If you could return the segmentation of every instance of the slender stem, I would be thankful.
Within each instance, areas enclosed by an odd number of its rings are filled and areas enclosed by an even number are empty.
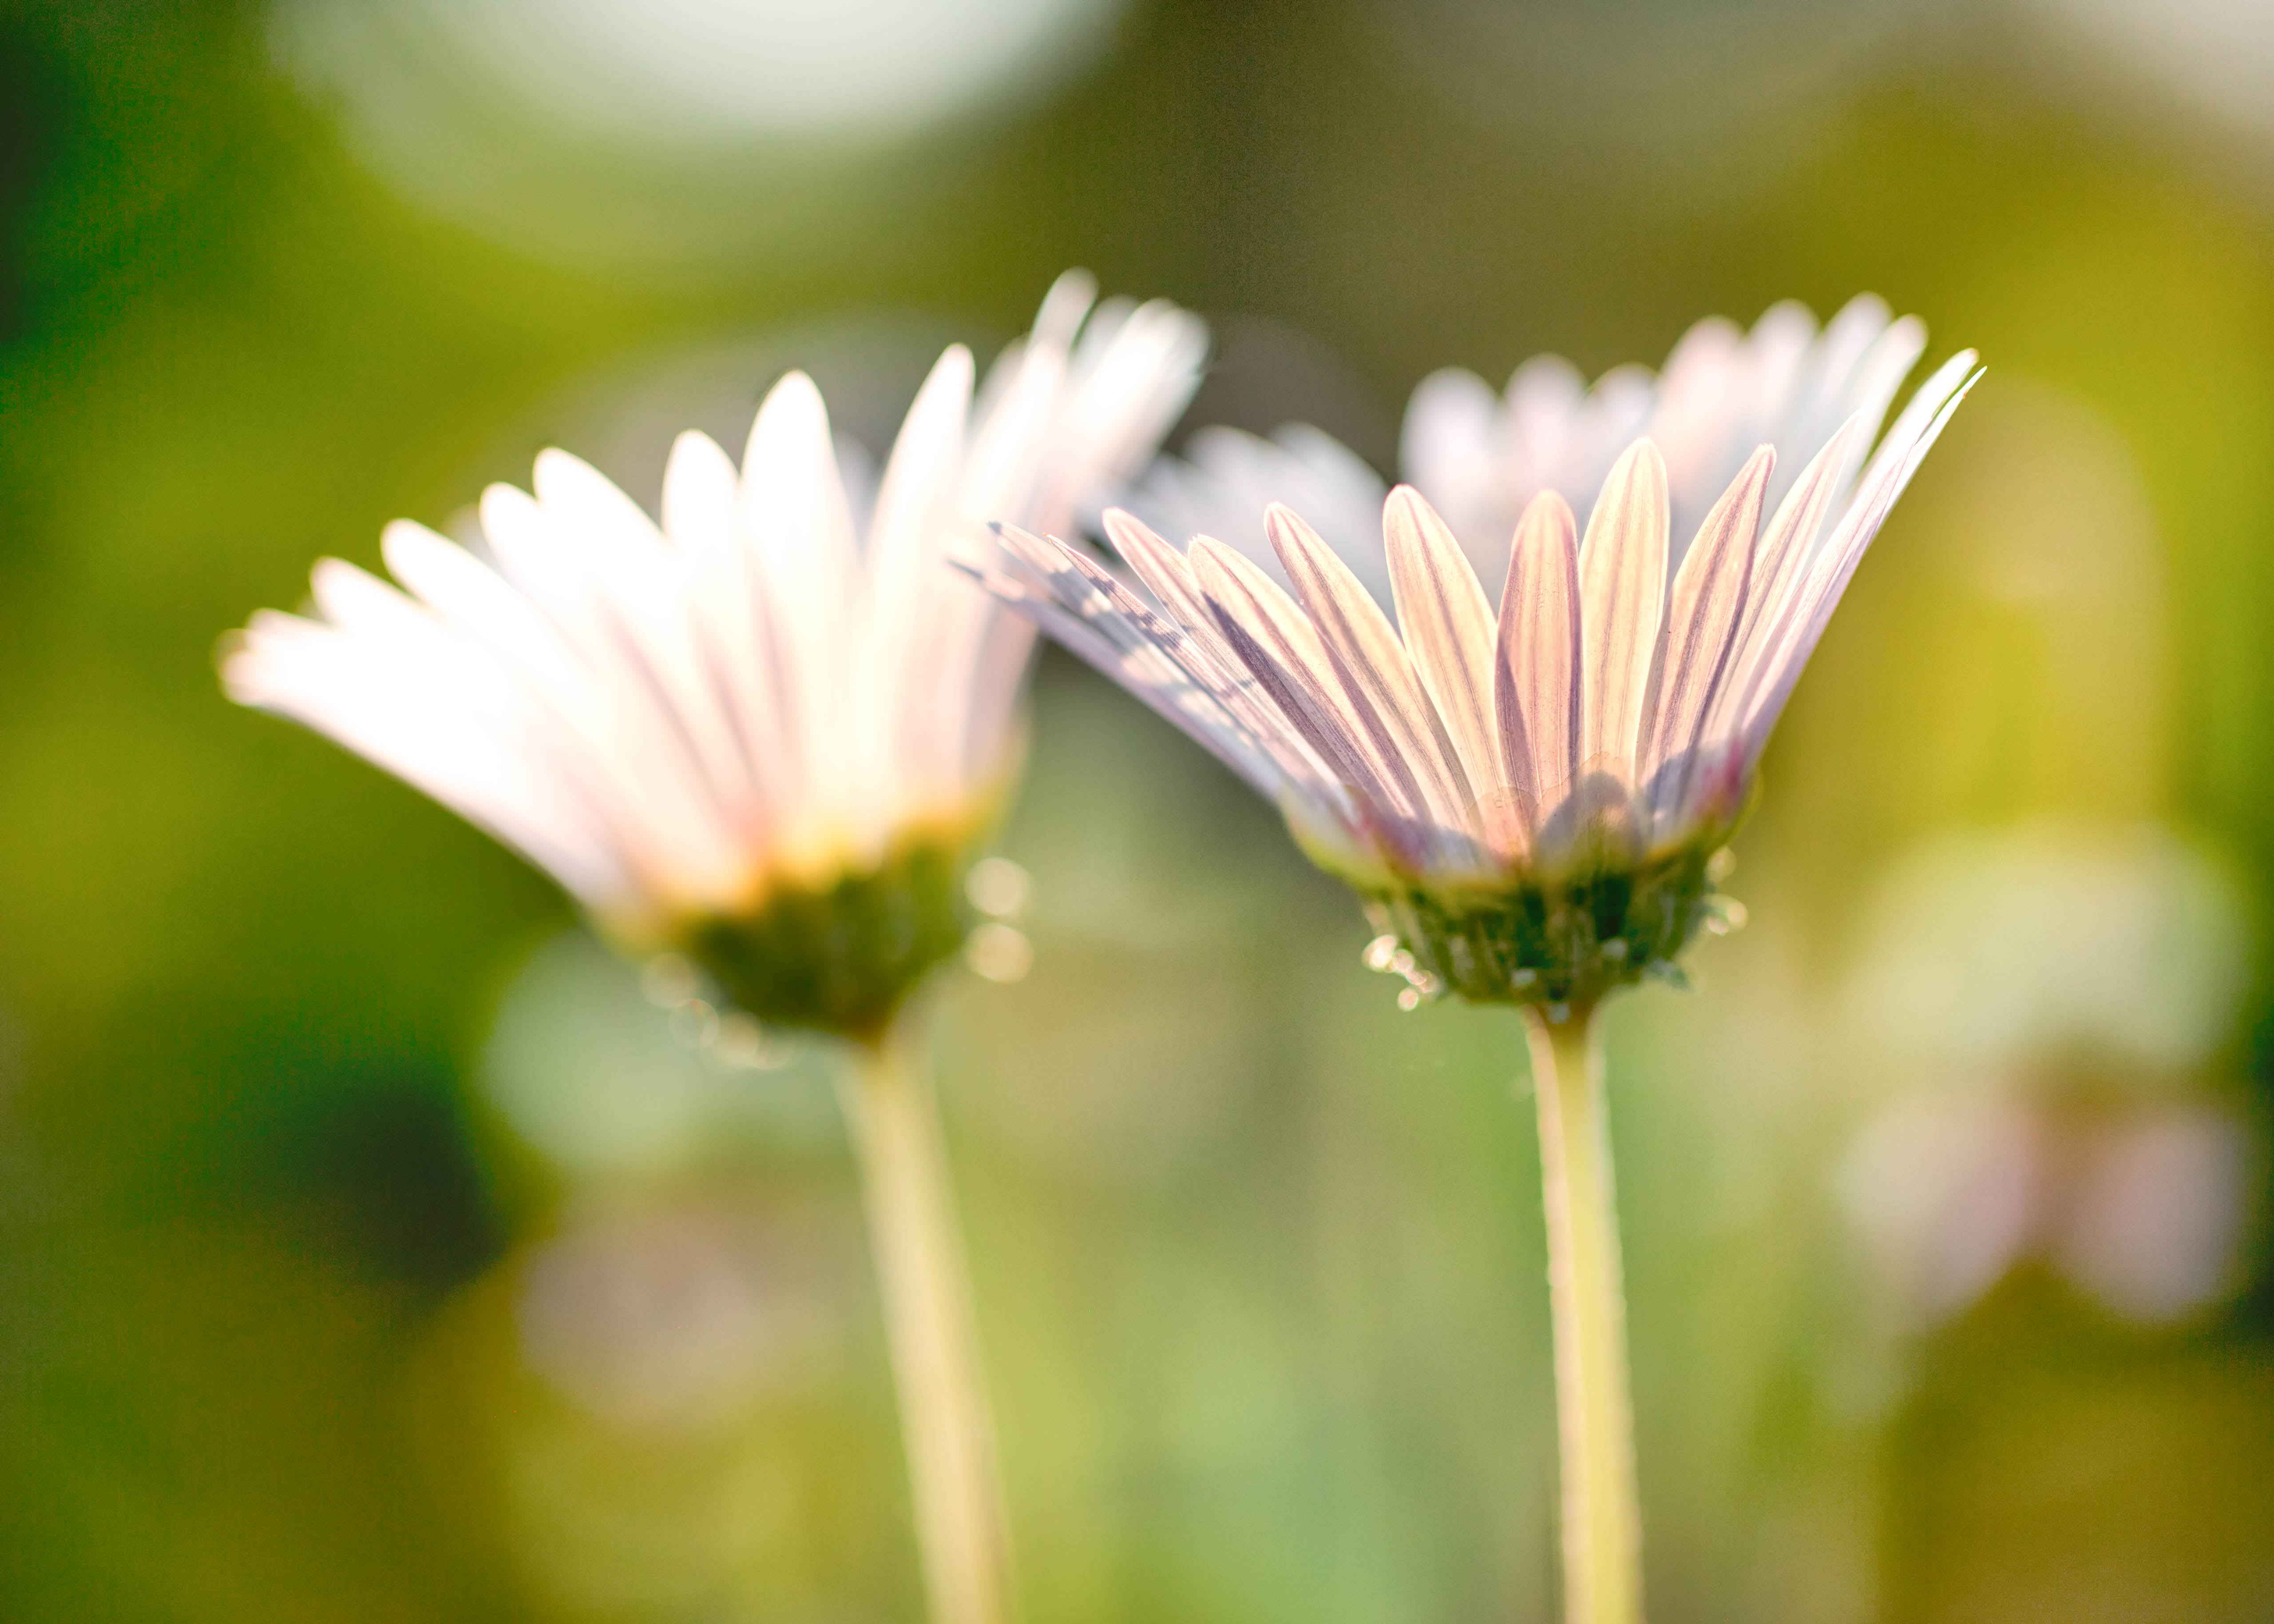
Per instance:
[[[1642,1615],[1641,1526],[1634,1456],[1623,1277],[1600,1051],[1592,1008],[1571,1009],[1560,1022],[1528,1007],[1525,1012],[1538,1109],[1543,1167],[1561,1455],[1565,1613],[1568,1624],[1639,1624]]]
[[[898,1023],[874,1043],[857,1045],[843,1098],[861,1161],[868,1216],[901,1416],[915,1515],[933,1624],[1007,1624],[1013,1614],[1009,1550],[962,1246],[953,1204],[934,1094],[921,1038]]]

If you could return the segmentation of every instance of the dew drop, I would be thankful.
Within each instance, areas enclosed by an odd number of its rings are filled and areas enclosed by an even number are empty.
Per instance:
[[[1718,849],[1709,857],[1705,869],[1706,876],[1711,883],[1717,884],[1723,883],[1736,872],[1737,866],[1737,858],[1733,849],[1726,846]]]
[[[662,952],[649,959],[641,971],[640,984],[643,996],[652,1006],[672,1010],[696,997],[700,989],[701,974],[690,959],[676,952]]]
[[[689,998],[672,1010],[668,1022],[670,1031],[674,1039],[689,1048],[701,1049],[709,1046],[717,1037],[721,1024],[718,1012],[709,1003],[698,998]]]
[[[715,1062],[730,1070],[760,1071],[779,1069],[791,1058],[789,1046],[773,1038],[757,1019],[743,1011],[729,1011],[719,1016],[717,1032],[708,1049]]]
[[[966,877],[966,894],[974,907],[987,917],[1000,920],[1013,920],[1022,913],[1032,896],[1032,876],[1022,866],[1006,858],[993,855],[976,863]]]
[[[1422,1001],[1422,994],[1416,989],[1409,986],[1399,992],[1397,1000],[1399,1011],[1411,1013],[1419,1008]]]
[[[1389,973],[1392,968],[1392,960],[1398,949],[1399,939],[1395,933],[1385,933],[1372,939],[1362,951],[1362,961],[1367,969],[1379,973]]]
[[[990,921],[975,929],[965,948],[965,959],[971,969],[984,979],[1002,984],[1021,981],[1031,970],[1034,959],[1033,947],[1024,934],[1011,925]]]

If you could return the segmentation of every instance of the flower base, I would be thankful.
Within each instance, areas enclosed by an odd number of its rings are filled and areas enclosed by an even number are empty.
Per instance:
[[[699,918],[683,929],[679,945],[715,979],[727,1000],[763,1021],[815,1029],[862,1040],[874,1040],[924,974],[960,951],[974,921],[963,892],[965,853],[960,845],[929,840],[907,842],[870,871],[850,873],[823,888],[776,884],[749,913]]]
[[[1377,969],[1402,974],[1423,999],[1452,993],[1472,1001],[1523,1005],[1592,1005],[1614,989],[1649,979],[1683,981],[1677,957],[1699,930],[1721,915],[1725,905],[1715,886],[1714,846],[1699,841],[1634,865],[1579,871],[1555,880],[1532,878],[1504,886],[1372,888],[1362,898],[1368,920],[1396,944],[1368,960]]]

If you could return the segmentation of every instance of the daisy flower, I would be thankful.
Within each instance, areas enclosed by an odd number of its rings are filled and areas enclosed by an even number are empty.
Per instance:
[[[1661,378],[1615,372],[1588,392],[1555,363],[1524,368],[1503,402],[1444,374],[1422,388],[1409,422],[1408,462],[1446,493],[1456,523],[1412,485],[1389,492],[1381,511],[1382,551],[1345,556],[1284,500],[1262,511],[1270,562],[1203,534],[1181,551],[1126,511],[1108,512],[1104,525],[1134,585],[1076,546],[1007,525],[984,583],[1193,737],[1281,808],[1304,849],[1357,890],[1378,930],[1367,963],[1405,977],[1405,1008],[1447,992],[1524,1010],[1540,1118],[1562,1462],[1565,1595],[1571,1624],[1631,1624],[1641,1617],[1640,1512],[1635,1484],[1622,1275],[1593,1011],[1606,994],[1649,974],[1677,979],[1679,954],[1718,910],[1719,854],[1746,809],[1762,748],[1864,553],[1969,387],[1975,357],[1963,352],[1933,373],[1880,438],[1881,419],[1922,346],[1918,327],[1859,303],[1822,335],[1776,311],[1748,336],[1719,323],[1694,328]],[[1347,493],[1353,481],[1322,438],[1284,438],[1243,466],[1247,495],[1269,495],[1274,456]],[[1474,560],[1495,559],[1495,602]]]
[[[1684,537],[1674,528],[1674,470],[1654,435],[1633,437],[1613,460],[1584,522],[1554,486],[1533,493],[1515,525],[1495,605],[1449,522],[1410,485],[1389,492],[1380,518],[1386,591],[1377,598],[1349,560],[1287,504],[1268,505],[1263,525],[1286,589],[1245,552],[1203,535],[1181,551],[1125,510],[1109,510],[1104,529],[1147,597],[1081,549],[1007,525],[985,583],[1200,741],[1282,808],[1306,851],[1361,892],[1419,998],[1452,990],[1472,999],[1568,1007],[1653,973],[1666,975],[1710,909],[1712,859],[1744,812],[1761,749],[1863,554],[1965,390],[1973,355],[1955,356],[1923,385],[1874,451],[1871,443],[1899,375],[1874,389],[1781,479],[1776,446],[1751,448]]]
[[[802,372],[783,377],[760,406],[741,467],[704,435],[682,434],[669,459],[659,522],[587,464],[557,449],[538,457],[531,492],[494,485],[482,498],[478,550],[406,522],[388,528],[382,546],[396,586],[336,560],[315,567],[313,615],[261,613],[223,650],[222,678],[232,698],[305,722],[449,806],[548,871],[629,951],[684,953],[747,1013],[850,1039],[845,1099],[861,1162],[932,1613],[937,1624],[1000,1624],[1012,1612],[1008,1547],[963,1261],[930,1079],[900,1010],[927,972],[963,947],[970,923],[964,871],[1014,777],[1019,695],[1034,630],[946,566],[994,518],[1067,530],[1148,458],[1195,388],[1206,337],[1195,319],[1167,304],[1096,303],[1088,278],[1069,274],[1052,289],[1029,335],[1002,356],[975,400],[972,356],[960,345],[945,352],[912,404],[868,512],[847,495],[821,395]]]
[[[336,559],[315,566],[312,616],[261,612],[223,652],[222,679],[232,698],[300,720],[395,773],[500,838],[561,882],[613,938],[637,951],[685,951],[754,1015],[842,1033],[873,1034],[926,970],[961,945],[960,869],[1014,776],[1017,704],[1033,633],[944,564],[992,518],[1065,530],[1145,462],[1195,387],[1206,336],[1197,320],[1165,303],[1094,304],[1088,278],[1073,273],[1052,288],[1030,336],[1004,353],[975,403],[973,357],[960,344],[944,352],[910,408],[869,512],[857,512],[841,478],[823,398],[801,372],[781,378],[759,409],[741,467],[701,432],[678,438],[665,477],[659,522],[588,464],[560,449],[538,457],[531,492],[497,484],[480,500],[481,547],[469,549],[409,520],[388,527],[382,551],[398,587]]]

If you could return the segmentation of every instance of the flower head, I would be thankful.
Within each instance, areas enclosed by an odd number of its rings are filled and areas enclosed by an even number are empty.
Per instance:
[[[261,612],[224,651],[222,678],[232,698],[293,717],[374,761],[477,823],[553,875],[617,938],[640,949],[688,949],[754,1014],[847,1032],[870,1028],[964,936],[959,875],[1015,766],[1018,694],[1033,632],[945,564],[996,517],[1067,529],[1149,457],[1195,387],[1206,337],[1197,320],[1165,303],[1097,304],[1088,278],[1070,274],[1053,288],[1029,336],[1004,353],[974,403],[972,356],[958,344],[941,356],[906,417],[870,512],[856,513],[842,482],[823,399],[803,373],[788,373],[764,397],[741,468],[704,434],[681,434],[667,466],[659,523],[588,464],[558,449],[538,456],[532,493],[494,485],[482,497],[479,552],[404,521],[388,528],[382,550],[400,589],[335,559],[315,567],[313,616]]]
[[[1668,459],[1654,437],[1630,438],[1611,463],[1584,526],[1556,489],[1533,494],[1516,524],[1496,610],[1445,519],[1410,485],[1390,492],[1381,520],[1393,621],[1348,562],[1287,506],[1268,508],[1265,530],[1293,597],[1241,552],[1203,535],[1182,553],[1126,512],[1107,514],[1106,530],[1152,602],[1077,548],[1009,528],[986,583],[1204,744],[1283,809],[1307,851],[1359,890],[1384,931],[1383,966],[1405,972],[1415,993],[1547,1004],[1586,1001],[1673,963],[1712,907],[1711,860],[1744,812],[1761,748],[1863,553],[1957,402],[1974,357],[1962,354],[1930,378],[1866,462],[1886,399],[1869,400],[1829,429],[1774,503],[1779,459],[1773,445],[1752,450],[1685,538],[1675,530]]]

